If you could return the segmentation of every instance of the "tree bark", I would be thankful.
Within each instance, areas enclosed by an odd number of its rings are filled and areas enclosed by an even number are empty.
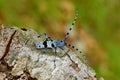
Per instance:
[[[98,80],[100,79],[96,78],[96,74],[94,70],[87,64],[87,65],[83,63],[81,59],[79,59],[76,53],[69,50],[70,49],[66,47],[65,46],[64,51],[62,51],[58,49],[57,51],[57,55],[55,60],[55,64],[56,66],[54,69],[54,49],[49,49],[47,53],[43,53],[43,50],[37,50],[35,46],[35,43],[43,40],[37,37],[38,33],[31,29],[23,28],[19,28],[11,26],[8,27],[0,26],[0,80],[6,79],[11,80],[18,80],[16,79],[25,80]],[[102,78],[99,80],[103,80],[103,78]]]

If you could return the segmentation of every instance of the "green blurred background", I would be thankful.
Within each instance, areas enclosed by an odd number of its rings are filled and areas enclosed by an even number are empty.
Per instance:
[[[74,29],[77,33],[76,37],[77,37],[83,40],[86,44],[87,54],[90,65],[94,68],[97,73],[97,77],[103,76],[106,80],[119,80],[120,78],[120,62],[119,64],[120,56],[120,0],[58,0],[60,1],[54,0],[0,0],[0,24],[7,25],[22,27],[28,27],[32,28],[38,32],[41,33],[45,32],[51,36],[56,39],[59,38],[63,38],[66,31],[66,28],[68,28],[68,26],[72,21],[74,17],[76,9],[79,10],[79,17],[75,26]],[[72,39],[71,42],[73,41]]]

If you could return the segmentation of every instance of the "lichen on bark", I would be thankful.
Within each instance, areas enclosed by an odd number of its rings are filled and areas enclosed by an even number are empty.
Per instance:
[[[59,50],[58,51],[57,53],[62,54],[64,54],[64,56],[57,55],[55,63],[56,64],[56,68],[54,68],[54,52],[55,51],[51,50],[47,53],[43,53],[42,50],[37,50],[35,47],[35,43],[41,39],[37,38],[38,33],[31,29],[23,28],[19,28],[11,26],[8,27],[0,26],[0,80],[2,80],[6,78],[8,80],[99,80],[95,77],[96,75],[96,74],[92,68],[82,62],[75,53],[76,52],[68,51],[68,48],[65,48],[65,52],[63,52]],[[7,54],[5,56],[5,54],[7,50]],[[7,48],[9,49],[6,49]],[[10,68],[12,69],[9,69]]]

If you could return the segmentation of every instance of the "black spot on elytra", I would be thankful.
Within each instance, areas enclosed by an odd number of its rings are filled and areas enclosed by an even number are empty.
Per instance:
[[[54,47],[56,46],[52,43],[51,46]]]
[[[44,41],[43,44],[46,49],[47,46],[47,41]]]

